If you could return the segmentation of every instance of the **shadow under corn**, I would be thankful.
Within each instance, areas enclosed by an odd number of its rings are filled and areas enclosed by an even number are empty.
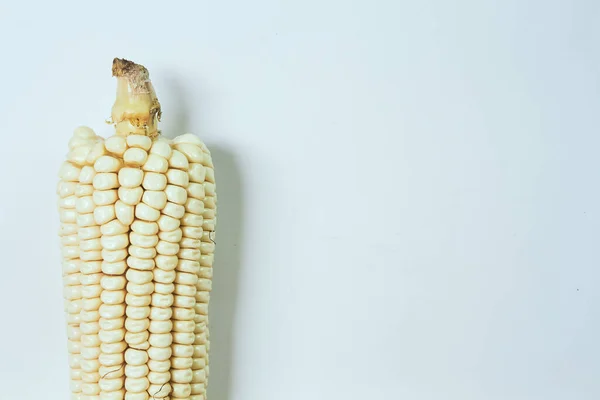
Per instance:
[[[241,234],[243,230],[243,204],[241,174],[234,154],[223,147],[206,142],[211,154],[215,169],[215,174],[217,197],[217,221],[214,239],[216,244],[212,291],[209,309],[210,343],[210,373],[207,398],[218,400],[231,400],[231,376],[233,361],[233,336],[238,290],[238,279],[241,266]],[[177,107],[169,107],[174,111],[169,115],[164,115],[161,125],[168,129],[163,133],[170,138],[189,132],[202,136],[198,132],[198,127],[190,126],[191,112],[201,112],[201,110],[191,110],[187,101],[188,97],[185,87],[176,78],[170,77],[166,80],[166,88],[170,95],[169,100]],[[201,108],[201,104],[194,105]]]

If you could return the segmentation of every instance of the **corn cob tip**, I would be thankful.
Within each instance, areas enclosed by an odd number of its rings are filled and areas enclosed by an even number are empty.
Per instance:
[[[113,123],[129,122],[124,128],[116,130],[126,130],[126,133],[132,133],[130,128],[141,128],[145,134],[151,137],[157,136],[158,132],[156,124],[160,120],[161,114],[161,108],[152,84],[149,77],[149,72],[144,66],[122,58],[114,58],[112,66],[112,75],[118,79],[117,97],[111,113]]]

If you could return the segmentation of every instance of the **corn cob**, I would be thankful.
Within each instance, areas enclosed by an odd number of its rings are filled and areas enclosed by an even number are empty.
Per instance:
[[[72,399],[87,400],[205,399],[209,373],[208,306],[215,246],[216,202],[214,171],[210,153],[202,141],[192,134],[184,134],[172,140],[161,137],[157,127],[162,112],[146,69],[127,60],[114,59],[112,75],[117,77],[117,96],[111,115],[117,133],[105,140],[86,127],[77,128],[70,141],[67,159],[60,168],[57,191],[61,226],[59,234],[62,248],[64,290]]]

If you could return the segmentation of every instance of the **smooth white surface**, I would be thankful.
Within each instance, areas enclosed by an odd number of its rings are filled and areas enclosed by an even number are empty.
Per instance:
[[[393,400],[596,399],[600,397],[599,184],[599,3],[594,1],[345,1],[339,0],[200,2],[0,2],[0,91],[2,195],[0,199],[1,317],[0,399],[69,399],[55,188],[58,168],[74,128],[83,123],[105,135],[113,129],[102,121],[109,116],[117,83],[109,76],[113,56],[126,57],[148,66],[163,107],[163,131],[169,136],[192,130],[207,142],[215,160],[220,213],[211,311],[212,337],[210,400]]]

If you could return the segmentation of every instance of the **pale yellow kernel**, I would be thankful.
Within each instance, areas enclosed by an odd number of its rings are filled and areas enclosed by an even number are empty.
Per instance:
[[[165,383],[168,383],[170,379],[170,372],[160,372],[150,371],[147,375],[149,380],[152,384],[161,385]]]
[[[102,270],[105,274],[114,275],[119,275],[125,272],[126,268],[126,264],[125,261],[121,260],[113,261],[108,261],[106,260],[102,262]]]
[[[116,250],[111,250],[103,249],[102,252],[102,259],[105,261],[113,263],[119,261],[125,260],[127,256],[127,251],[126,249]]]
[[[61,223],[60,226],[59,232],[59,236],[64,236],[68,235],[77,234],[78,232],[78,228],[76,223]]]
[[[150,322],[149,318],[136,319],[132,317],[132,315],[141,317],[145,314],[136,314],[137,311],[132,311],[133,306],[127,306],[126,312],[128,317],[125,322],[125,327],[127,332],[138,333],[143,332],[148,330]],[[138,310],[143,307],[134,307]]]
[[[93,183],[93,179],[96,174],[96,173],[95,169],[91,166],[86,165],[82,167],[81,172],[79,176],[79,182],[82,184],[91,184]]]
[[[84,323],[80,325],[80,329],[82,334],[96,334],[98,333],[100,329],[98,321],[94,323]]]
[[[97,206],[94,210],[93,214],[94,216],[94,220],[96,224],[101,225],[105,224],[115,219],[116,215],[115,211],[115,206],[111,204],[112,205]]]
[[[209,167],[207,168],[206,169],[206,174],[205,181],[210,182],[214,184],[215,182],[214,169]]]
[[[98,173],[94,176],[93,181],[93,185],[94,189],[99,190],[107,190],[111,189],[118,188],[119,184],[117,174],[112,172],[110,173]]]
[[[160,283],[164,283],[166,284],[174,282],[176,275],[176,274],[175,270],[165,270],[158,268],[156,268],[153,272],[153,278],[155,282]]]
[[[127,282],[125,277],[120,275],[107,275],[101,278],[101,283],[102,289],[110,291],[116,291],[124,289]]]
[[[175,281],[173,281],[177,284],[190,285],[195,285],[198,281],[198,277],[196,274],[183,272],[177,272],[176,274]]]
[[[137,220],[131,225],[131,229],[135,232],[144,235],[154,235],[158,233],[158,225],[156,222],[152,222],[142,221]]]
[[[174,321],[173,328],[173,332],[184,332],[193,333],[195,330],[195,324],[193,320],[187,320],[185,321]]]
[[[125,225],[129,225],[133,222],[134,218],[134,207],[130,205],[126,204],[119,199],[115,204],[114,209],[115,209],[116,217],[121,223]]]
[[[189,176],[189,180],[192,182],[199,183],[203,183],[205,182],[206,172],[206,167],[205,167],[201,164],[195,163],[191,163],[188,172]]]
[[[81,296],[85,298],[92,298],[99,297],[102,291],[102,289],[101,285],[89,285],[87,286],[79,287],[80,289]],[[74,289],[78,287],[73,287]]]
[[[132,256],[131,256],[127,258],[127,265],[132,268],[135,269],[143,271],[149,271],[153,270],[155,266],[155,262],[154,259],[143,259]]]
[[[208,279],[198,279],[197,285],[197,289],[203,291],[211,291],[212,289],[212,280]]]
[[[148,360],[148,353],[145,351],[138,350],[131,348],[130,348],[126,350],[125,355],[125,361],[130,365],[139,365],[146,364]]]
[[[125,290],[104,290],[101,294],[100,298],[101,298],[102,303],[112,305],[121,304],[124,302],[126,293]]]
[[[214,183],[208,182],[204,182],[203,185],[206,196],[215,196],[216,192],[216,188]]]
[[[170,332],[172,328],[172,322],[169,320],[164,321],[156,320],[151,320],[149,328],[149,332],[153,334],[156,333],[170,333]]]
[[[154,190],[161,191],[165,189],[167,184],[167,177],[163,174],[151,172],[144,173],[144,177],[142,185],[145,190]]]
[[[192,332],[173,332],[172,337],[173,335],[173,342],[179,344],[191,345],[194,343],[195,339],[195,334]]]
[[[71,209],[62,209],[60,212],[60,222],[65,223],[74,223],[79,220],[79,216],[78,216],[76,211]]]
[[[64,161],[59,170],[59,176],[63,181],[67,181],[78,182],[79,180],[79,176],[81,172],[81,168],[74,164],[68,161]]]
[[[175,288],[174,293],[175,295],[190,296],[195,296],[197,291],[196,287],[195,286],[185,285],[176,285]]]
[[[185,213],[186,210],[184,206],[182,205],[170,202],[167,202],[165,207],[162,209],[162,213],[173,218],[178,219],[182,218]]]
[[[78,184],[75,190],[75,195],[78,197],[88,196],[93,194],[94,189],[93,185],[90,185]]]
[[[152,395],[155,399],[172,400],[177,400],[174,398],[168,397],[172,390],[169,382],[162,384],[151,384],[148,389],[148,393]],[[155,361],[151,360],[150,362],[157,363],[162,363],[161,368],[165,368],[164,365],[169,361]],[[168,370],[170,368],[167,368],[167,372]]]
[[[100,229],[102,235],[110,236],[122,234],[128,232],[128,227],[120,222],[120,221],[115,219],[107,223],[102,225]]]
[[[153,307],[151,307],[150,315],[150,319],[156,321],[165,321],[170,320],[172,316],[172,312],[171,308]]]
[[[135,284],[144,284],[153,281],[153,271],[145,271],[137,270],[132,268],[127,271],[126,276],[127,280]]]
[[[100,315],[98,311],[88,311],[82,310],[80,313],[80,317],[82,322],[92,322],[96,321],[100,318],[99,314]]]
[[[172,149],[170,145],[167,141],[161,140],[156,140],[153,144],[150,150],[150,154],[155,154],[160,156],[167,160],[170,158],[172,153]]]
[[[177,150],[173,150],[170,158],[169,159],[169,167],[183,170],[187,170],[189,167],[189,163],[185,155],[179,151]]]
[[[183,227],[182,228],[183,236],[189,238],[197,239],[201,239],[203,235],[204,231],[202,227],[185,226]]]
[[[102,260],[103,256],[101,251],[94,250],[90,251],[85,251],[81,250],[79,254],[80,259],[84,261],[93,261]],[[70,258],[71,254],[67,252],[64,255],[65,258]],[[70,246],[66,246],[62,248],[64,249],[63,250],[67,251]]]
[[[123,329],[117,329],[113,330],[105,331],[107,330],[101,330],[98,334],[100,338],[100,340],[104,343],[115,343],[124,340],[125,334],[125,330]],[[107,364],[102,364],[105,365]]]
[[[172,231],[176,229],[180,226],[180,222],[179,219],[166,215],[161,215],[157,222],[159,227],[160,232],[161,231]]]
[[[125,304],[108,305],[110,304],[104,304],[99,308],[99,313],[100,317],[107,319],[112,319],[119,318],[125,315]]]
[[[173,270],[177,267],[178,261],[178,260],[177,256],[169,256],[159,255],[155,257],[156,266],[159,268],[166,271]]]
[[[151,303],[153,307],[163,308],[167,308],[172,306],[173,302],[173,295],[171,294],[167,294],[153,293],[152,296],[152,303]],[[163,333],[161,332],[155,332],[158,333]],[[151,308],[151,314],[152,312],[153,308],[152,310]],[[171,312],[172,314],[172,309]],[[170,327],[169,330],[170,332]]]
[[[126,204],[134,206],[138,204],[141,200],[143,193],[143,188],[139,186],[137,187],[120,187],[118,191],[118,198]]]
[[[204,215],[200,215],[188,213],[185,213],[181,219],[181,225],[186,226],[190,226],[201,227],[203,222],[204,222]]]
[[[118,181],[121,186],[127,188],[135,188],[139,187],[142,183],[144,177],[144,173],[141,169],[133,167],[123,167],[118,173]]]
[[[154,284],[151,282],[143,284],[135,284],[130,282],[128,283],[127,284],[127,289],[128,293],[132,293],[132,294],[140,296],[152,294],[154,291]]]
[[[142,166],[146,162],[148,155],[146,151],[142,149],[138,148],[130,148],[125,151],[123,155],[123,159],[126,164],[130,166]]]
[[[196,302],[195,296],[189,296],[178,295],[174,296],[174,306],[177,307],[187,308],[191,308],[195,306]]]
[[[190,384],[172,383],[171,385],[172,387],[172,391],[171,396],[175,398],[179,398],[188,399],[191,394],[191,389]]]
[[[188,197],[190,197],[202,200],[206,197],[203,184],[201,183],[190,182],[186,190],[188,194]]]
[[[136,246],[149,248],[151,247],[155,247],[159,240],[158,236],[154,234],[152,235],[147,235],[141,234],[134,232],[130,232],[130,240],[131,244]]]
[[[99,328],[100,326],[101,331],[111,331],[118,330],[124,327],[125,318],[121,317],[122,318],[107,319],[101,318],[99,321]]]
[[[63,198],[59,199],[59,206],[60,208],[73,209],[76,207],[77,197],[73,195]]]
[[[162,210],[165,206],[167,202],[167,196],[164,191],[145,191],[143,196],[142,201],[149,206],[157,210]]]
[[[128,393],[132,392],[133,393],[139,393],[147,390],[149,386],[149,382],[147,378],[148,377],[136,378],[127,377],[125,380],[125,388]]]
[[[157,253],[155,249],[153,248],[145,248],[137,246],[130,246],[128,249],[130,255],[138,258],[145,259],[151,259],[155,257]]]
[[[175,145],[176,149],[184,154],[190,162],[200,163],[205,162],[204,159],[205,155],[201,148],[198,145],[189,143],[180,143]]]
[[[79,244],[79,247],[81,251],[101,250],[102,248],[101,242],[99,238],[95,238],[93,239],[81,240]]]
[[[140,350],[147,350],[149,347],[147,340],[150,332],[146,331],[136,332],[128,331],[125,336],[125,340],[131,348],[134,348]]]
[[[193,359],[189,357],[172,357],[171,360],[172,368],[175,369],[184,369],[191,368],[193,365]]]
[[[193,319],[195,314],[195,310],[192,308],[185,308],[173,307],[173,319],[176,320],[189,320]]]
[[[125,351],[127,347],[127,345],[125,341],[120,341],[122,342],[110,343],[103,343],[100,345],[102,353],[109,354],[116,354],[121,353]],[[103,375],[104,375],[101,371],[99,372]]]
[[[174,243],[161,240],[160,239],[156,246],[156,251],[158,254],[165,255],[176,255],[179,251],[179,245],[178,243]]]
[[[108,190],[104,191],[95,191],[93,194],[93,201],[97,206],[109,205],[113,204],[118,200],[118,195],[116,190]]]
[[[193,198],[189,198],[186,202],[185,205],[186,211],[194,214],[201,215],[203,215],[202,214],[204,210],[204,202],[198,199]]]
[[[136,218],[146,221],[153,222],[159,219],[161,214],[160,211],[142,202],[142,203],[137,204],[135,210],[135,214]]]
[[[177,263],[176,270],[178,271],[191,273],[196,275],[200,268],[200,264],[199,262],[194,260],[180,259]]]
[[[104,248],[110,250],[117,250],[126,248],[129,242],[128,234],[124,233],[123,234],[108,236],[101,236],[101,243]]]
[[[154,288],[155,294],[161,294],[168,295],[173,293],[174,291],[174,284],[172,283],[163,283],[155,282],[155,290]]]
[[[213,269],[210,267],[201,267],[198,273],[198,277],[201,278],[203,278],[212,279],[213,275]]]
[[[95,273],[91,274],[80,274],[79,279],[81,284],[84,285],[92,285],[99,284],[103,275],[104,274],[98,273]]]
[[[121,168],[122,162],[118,159],[111,156],[105,155],[100,157],[95,161],[94,166],[94,170],[98,173],[117,172]]]
[[[140,378],[148,376],[149,372],[149,367],[145,364],[141,364],[143,365],[129,365],[125,366],[125,375],[130,378]]]
[[[150,347],[148,350],[148,355],[150,359],[155,360],[162,361],[169,360],[172,354],[172,352],[171,347],[167,347],[163,348],[159,347]]]
[[[128,306],[146,306],[151,304],[151,296],[149,295],[135,295],[131,293],[127,293],[125,301]]]
[[[93,213],[89,213],[87,214],[83,214],[77,215],[77,219],[76,221],[78,226],[81,227],[89,227],[95,225],[94,217]],[[61,222],[72,222],[70,221],[62,221],[62,216],[63,212],[61,212]]]
[[[178,186],[185,188],[189,185],[190,179],[188,172],[183,170],[173,169],[169,169],[166,174],[167,180],[168,183],[173,185]]]
[[[84,196],[78,198],[75,203],[75,208],[78,213],[89,213],[93,212],[96,206],[92,196]]]
[[[100,389],[104,392],[109,392],[117,394],[109,399],[111,400],[123,399],[124,392],[119,392],[123,385],[123,378],[113,378],[109,379],[108,377],[100,380],[99,385]],[[102,400],[106,399],[105,393],[102,393]],[[120,393],[121,397],[117,397]]]
[[[183,187],[171,184],[168,184],[165,189],[165,193],[168,200],[173,203],[180,204],[185,204],[186,200],[187,200],[188,194],[185,188]]]
[[[182,238],[180,242],[180,247],[183,249],[196,249],[200,248],[202,242],[198,239],[190,238]],[[204,231],[203,233],[203,238],[204,236]]]
[[[150,149],[152,145],[152,139],[146,135],[132,134],[128,135],[126,139],[128,146],[140,148],[146,150],[146,151]]]
[[[189,369],[172,369],[171,372],[171,381],[177,383],[191,383],[193,375],[191,368],[187,368]]]
[[[149,337],[149,342],[151,346],[156,347],[163,348],[170,347],[172,343],[172,337],[171,333],[164,333],[160,334],[156,333],[152,333]]]
[[[105,147],[109,152],[119,156],[123,155],[127,148],[126,141],[125,137],[116,135],[110,137],[105,140]]]
[[[150,154],[142,167],[144,171],[161,173],[165,173],[168,169],[168,161],[163,157],[159,155],[155,154]]]

